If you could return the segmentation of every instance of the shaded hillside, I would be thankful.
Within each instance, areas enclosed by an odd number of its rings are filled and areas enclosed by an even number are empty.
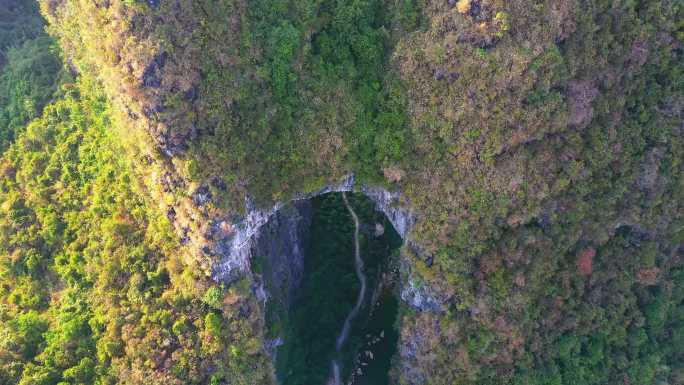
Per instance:
[[[38,4],[31,0],[12,0],[4,2],[0,10],[0,151],[4,151],[13,140],[17,131],[22,129],[30,120],[37,117],[46,103],[52,99],[60,84],[66,77],[62,70],[63,65],[55,41],[43,31],[44,22],[39,12]]]

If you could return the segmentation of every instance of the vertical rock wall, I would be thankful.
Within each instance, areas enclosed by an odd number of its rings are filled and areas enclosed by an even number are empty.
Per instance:
[[[264,291],[258,290],[257,294],[264,300],[271,299],[276,300],[284,306],[288,306],[302,280],[304,265],[304,247],[311,222],[312,209],[310,200],[301,200],[285,206],[280,210],[278,210],[253,238],[250,249],[250,255],[262,264],[261,270],[255,278],[259,286],[265,288],[268,294]]]

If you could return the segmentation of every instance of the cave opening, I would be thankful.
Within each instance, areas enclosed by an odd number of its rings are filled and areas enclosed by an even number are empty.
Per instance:
[[[389,371],[398,340],[398,332],[396,326],[399,306],[398,285],[398,260],[402,239],[385,215],[377,209],[375,203],[362,193],[328,193],[307,200],[297,201],[281,209],[269,222],[255,244],[252,269],[267,292],[265,304],[267,341],[271,341],[271,352],[275,361],[278,383],[284,385],[325,385],[329,384],[380,385],[389,383]],[[335,367],[339,374],[335,382]]]

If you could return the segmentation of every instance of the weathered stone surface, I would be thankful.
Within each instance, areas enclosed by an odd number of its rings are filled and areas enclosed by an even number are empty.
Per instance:
[[[413,307],[419,310],[439,312],[443,310],[441,302],[431,293],[428,287],[409,279],[408,283],[404,287],[401,293],[401,299]]]
[[[300,285],[303,276],[304,264],[304,249],[306,238],[311,222],[312,210],[310,200],[302,200],[286,206],[276,212],[270,219],[252,239],[250,252],[253,258],[260,258],[264,265],[263,270],[257,278],[267,291],[265,296],[274,298],[286,306],[290,304],[294,292]]]

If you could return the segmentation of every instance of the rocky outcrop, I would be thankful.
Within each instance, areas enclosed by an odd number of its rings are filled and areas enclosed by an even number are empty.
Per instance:
[[[581,129],[585,128],[592,120],[594,112],[592,102],[598,97],[599,93],[598,89],[589,81],[571,81],[568,86],[567,94],[569,109],[569,118],[568,125],[571,127]]]
[[[406,240],[412,227],[415,223],[415,216],[406,208],[400,205],[402,195],[398,192],[390,192],[384,189],[375,187],[361,186],[361,192],[375,202],[377,209],[383,212],[387,217],[399,235]]]
[[[269,221],[287,205],[281,202],[277,203],[269,210],[261,210],[248,200],[246,204],[246,215],[240,220],[233,224],[233,232],[217,242],[215,253],[218,257],[218,261],[213,270],[213,276],[216,281],[229,283],[249,271],[250,262],[254,249],[254,240],[259,239],[264,240],[261,234]],[[386,215],[401,237],[406,240],[411,228],[415,222],[415,215],[401,201],[401,195],[397,192],[390,192],[382,188],[366,186],[359,186],[357,190],[363,193],[376,203],[377,209],[381,211]],[[355,185],[354,175],[350,175],[337,184],[331,184],[313,193],[301,194],[294,197],[293,202],[304,201],[331,192],[354,191]]]
[[[293,295],[300,285],[302,279],[304,267],[304,247],[311,220],[312,211],[310,200],[301,200],[288,205],[277,211],[251,240],[250,251],[252,258],[258,258],[263,265],[255,278],[256,284],[266,290],[256,290],[257,295],[264,301],[270,296],[275,296],[284,306],[288,306]]]
[[[435,295],[431,292],[430,288],[424,284],[411,279],[410,278],[404,286],[401,292],[401,299],[414,308],[419,310],[426,311],[441,312],[443,309],[442,301],[438,300]]]

